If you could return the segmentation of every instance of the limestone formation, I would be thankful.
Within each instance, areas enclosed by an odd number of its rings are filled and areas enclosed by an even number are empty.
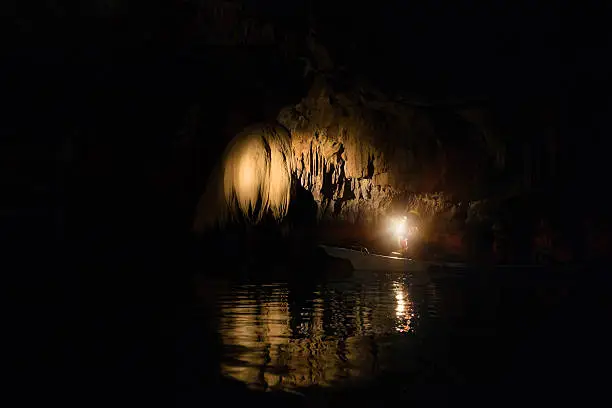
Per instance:
[[[432,162],[416,161],[416,152],[428,145],[435,146],[435,133],[429,117],[418,108],[374,99],[369,99],[363,94],[336,93],[324,79],[319,78],[308,96],[296,106],[284,108],[277,119],[290,131],[293,154],[295,158],[296,176],[302,186],[311,192],[319,207],[320,219],[338,219],[352,222],[361,221],[371,222],[390,211],[394,200],[408,203],[410,197],[422,207],[426,201],[415,198],[429,191],[422,188],[423,175],[433,174],[432,190],[444,171],[443,167],[436,167],[435,154]],[[426,211],[431,213],[433,208],[441,207],[439,202]]]
[[[294,168],[289,136],[281,126],[255,125],[242,131],[230,144],[211,175],[205,192],[201,198],[196,216],[195,229],[202,230],[217,223],[223,223],[229,220],[244,220],[251,223],[257,223],[270,212],[278,221],[285,216],[289,207],[293,169]]]

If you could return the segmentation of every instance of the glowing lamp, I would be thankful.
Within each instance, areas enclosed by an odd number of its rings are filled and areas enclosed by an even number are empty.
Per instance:
[[[406,231],[406,227],[405,223],[401,222],[397,222],[395,226],[395,234],[399,236],[403,235]]]
[[[391,227],[390,229],[392,234],[398,237],[402,237],[407,235],[408,231],[408,222],[407,217],[398,217],[400,218],[393,219],[391,222]]]

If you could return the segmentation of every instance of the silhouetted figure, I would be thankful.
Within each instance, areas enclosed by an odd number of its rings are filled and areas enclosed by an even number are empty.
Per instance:
[[[298,255],[303,253],[314,245],[314,229],[317,224],[317,205],[311,192],[302,187],[298,182],[294,182],[293,194],[286,220],[291,232],[290,247],[290,251],[292,255]]]

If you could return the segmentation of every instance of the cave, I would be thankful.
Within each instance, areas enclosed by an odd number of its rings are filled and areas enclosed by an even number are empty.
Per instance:
[[[385,344],[371,328],[385,327],[395,335],[419,332],[417,309],[429,301],[467,334],[461,314],[475,313],[473,324],[495,320],[486,313],[496,308],[493,299],[512,297],[517,309],[532,313],[538,301],[563,303],[589,285],[557,286],[571,275],[596,271],[610,254],[610,199],[606,193],[610,126],[609,4],[588,1],[578,5],[501,2],[486,3],[392,2],[386,7],[342,1],[257,2],[242,0],[193,0],[160,2],[95,0],[76,7],[53,2],[36,5],[3,4],[12,43],[6,50],[6,109],[2,123],[5,196],[2,235],[8,260],[16,266],[6,272],[29,294],[21,307],[29,341],[24,378],[36,371],[50,381],[44,390],[55,396],[69,384],[82,391],[66,394],[83,404],[80,394],[103,395],[98,378],[116,378],[122,391],[153,397],[157,380],[162,391],[171,388],[161,367],[174,365],[174,354],[157,365],[153,356],[177,335],[185,340],[181,406],[206,401],[209,392],[268,403],[293,404],[294,389],[279,400],[265,399],[284,387],[280,378],[314,387],[327,382],[325,370],[313,374],[295,361],[335,361],[329,375],[343,378],[372,369],[374,363],[350,360],[359,352],[385,356]],[[389,221],[412,213],[418,217],[419,234],[409,259],[468,265],[482,281],[463,290],[380,279],[375,288],[350,284],[351,264],[325,255],[320,245],[367,250],[367,255],[391,257],[401,245],[389,234]],[[532,291],[511,280],[482,296],[475,287],[499,284],[486,270],[519,265],[544,269]],[[240,307],[228,308],[211,293],[233,279],[243,292],[231,292],[256,304],[240,335]],[[268,341],[262,362],[220,361],[224,353],[245,351],[239,336]],[[430,385],[444,383],[438,376],[416,381],[422,372],[398,380],[391,374],[374,384],[392,394],[405,382]],[[256,378],[227,381],[215,369],[225,363]],[[326,402],[357,401],[368,392],[358,387],[359,393],[340,391]],[[467,293],[490,302],[480,316]],[[251,393],[242,382],[264,383],[263,393]],[[212,298],[225,314],[221,319],[207,309]],[[393,303],[378,303],[376,290],[384,289]],[[207,329],[215,323],[231,327],[218,335]],[[57,353],[37,343],[46,334]],[[485,379],[465,370],[471,386]],[[514,286],[530,307],[508,294]],[[449,364],[468,366],[459,352]],[[281,364],[282,349],[296,358]],[[461,388],[430,393],[440,398]],[[600,296],[585,301],[598,310]],[[598,295],[608,286],[601,284],[591,289]],[[77,356],[82,345],[90,361]],[[78,373],[91,370],[91,381]],[[329,289],[336,280],[346,286]],[[68,371],[56,376],[57,366]]]
[[[282,127],[290,139],[291,178],[311,193],[318,208],[318,229],[340,225],[346,230],[362,223],[374,232],[391,212],[414,209],[425,213],[432,246],[445,246],[437,237],[451,229],[447,222],[465,202],[490,212],[471,219],[491,229],[499,212],[513,200],[530,200],[528,217],[522,209],[507,217],[529,221],[531,231],[553,206],[557,212],[587,213],[608,226],[605,198],[583,201],[605,162],[606,97],[602,84],[607,67],[597,50],[606,43],[594,27],[579,35],[594,45],[586,51],[560,31],[539,32],[540,16],[551,14],[553,21],[564,21],[565,11],[543,9],[525,18],[524,29],[517,32],[498,9],[483,8],[487,23],[474,15],[451,25],[448,11],[441,14],[439,24],[461,27],[461,35],[444,36],[432,26],[423,27],[418,16],[431,16],[426,6],[402,6],[397,13],[409,15],[407,24],[390,23],[356,28],[328,17],[345,6],[321,7],[318,2],[259,6],[238,2],[188,1],[174,6],[152,7],[141,14],[138,7],[97,1],[83,10],[88,17],[81,20],[64,9],[49,20],[15,19],[22,47],[15,48],[15,57],[13,87],[23,96],[31,90],[41,115],[34,123],[21,114],[27,100],[15,98],[15,113],[4,125],[8,135],[23,124],[27,135],[6,150],[7,157],[30,159],[29,147],[47,133],[45,148],[36,150],[42,161],[53,159],[61,170],[33,176],[37,185],[62,196],[47,230],[62,237],[81,236],[81,242],[102,242],[123,228],[141,239],[154,236],[153,245],[176,235],[189,242],[201,216],[212,212],[200,206],[215,168],[232,141],[254,126]],[[571,229],[558,217],[548,219],[562,253],[578,261],[587,260],[584,241],[569,244],[589,222],[582,214]],[[397,21],[387,12],[352,6],[354,20]],[[574,65],[560,63],[548,42],[579,50],[580,60]],[[351,239],[376,246],[375,238],[356,229]],[[280,223],[288,203],[281,208],[264,206]],[[493,35],[481,36],[479,29],[508,34],[496,43]],[[509,50],[490,60],[488,56],[496,46]],[[87,223],[75,221],[89,213],[97,215]],[[44,63],[48,70],[37,76],[34,69]],[[245,216],[251,223],[260,221],[264,211],[256,217]],[[51,24],[61,28],[41,34]],[[54,131],[36,130],[43,123]],[[407,46],[400,38],[416,38]],[[588,19],[586,10],[575,18]],[[545,210],[537,203],[548,200]],[[53,77],[53,86],[43,85]],[[11,165],[19,171],[18,159]]]

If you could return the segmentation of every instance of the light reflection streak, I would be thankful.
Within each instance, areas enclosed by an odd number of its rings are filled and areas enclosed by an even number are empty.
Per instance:
[[[404,284],[399,281],[394,283],[394,290],[396,302],[396,306],[395,310],[396,314],[396,331],[404,333],[411,331],[411,320],[414,315],[413,310],[413,305],[407,294],[407,291],[404,290]]]

